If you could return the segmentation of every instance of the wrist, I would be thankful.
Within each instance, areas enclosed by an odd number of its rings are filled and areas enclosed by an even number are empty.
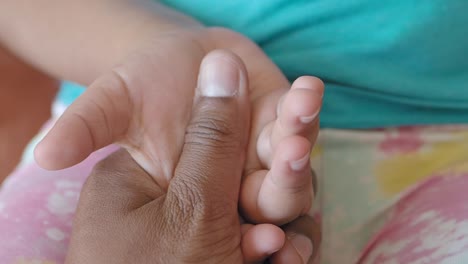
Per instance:
[[[112,61],[111,66],[117,65],[121,63],[130,56],[135,53],[146,50],[151,50],[153,45],[161,39],[170,35],[177,36],[182,36],[188,40],[199,42],[204,46],[207,46],[201,35],[203,35],[206,27],[194,19],[171,9],[161,4],[152,2],[151,4],[148,3],[138,8],[133,7],[133,15],[129,15],[125,21],[132,21],[129,23],[127,22],[116,31],[117,35],[115,39],[117,43],[114,50],[109,57]]]

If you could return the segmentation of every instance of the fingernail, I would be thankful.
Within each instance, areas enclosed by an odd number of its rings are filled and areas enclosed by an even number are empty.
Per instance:
[[[308,163],[308,162],[310,158],[309,152],[307,155],[299,159],[294,161],[290,161],[289,163],[290,167],[293,171],[302,171]]]
[[[217,57],[209,58],[204,60],[201,66],[199,80],[199,88],[202,95],[208,97],[232,97],[237,95],[240,84],[240,72],[236,64],[228,59],[219,56]]]
[[[290,240],[293,246],[294,246],[298,253],[301,257],[303,261],[303,263],[308,263],[308,262],[311,257],[313,253],[313,245],[311,240],[305,236],[300,234],[298,234],[293,237]]]
[[[299,117],[300,122],[304,124],[308,124],[312,122],[317,116],[319,112],[318,110],[317,112],[312,115],[308,116],[303,116]]]

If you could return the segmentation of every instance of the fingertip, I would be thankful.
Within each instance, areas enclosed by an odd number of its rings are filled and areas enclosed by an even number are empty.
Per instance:
[[[86,143],[82,142],[79,144],[70,138],[64,138],[54,134],[52,130],[45,138],[38,143],[34,150],[34,157],[37,164],[44,169],[49,170],[58,170],[67,168],[77,164],[86,158],[92,151]]]
[[[286,240],[285,233],[278,227],[274,225],[270,224],[259,224],[249,228],[243,235],[242,240],[242,249],[246,262],[256,262],[261,261],[267,258],[282,248]]]
[[[291,89],[303,88],[312,90],[314,91],[322,97],[323,97],[325,85],[323,81],[319,78],[314,76],[302,76],[298,78],[293,82]]]
[[[51,154],[50,148],[49,150],[47,143],[44,143],[44,140],[41,140],[33,150],[34,158],[37,164],[42,168],[48,170],[52,170],[56,169],[56,167],[53,161],[56,159],[50,158]]]
[[[233,124],[240,124],[240,131],[242,135],[242,145],[247,144],[247,137],[249,129],[250,111],[250,107],[248,95],[248,81],[246,69],[241,59],[235,54],[227,50],[214,50],[205,56],[201,62],[198,79],[198,83],[193,112],[203,109],[203,112],[214,112],[220,117],[229,117],[228,123]]]
[[[282,123],[282,127],[287,130],[290,130],[289,134],[296,133],[300,133],[307,130],[308,126],[314,122],[317,118],[319,114],[322,102],[315,92],[305,88],[296,88],[296,89],[289,91],[284,100],[279,117],[280,122]]]
[[[319,114],[322,104],[321,99],[317,99],[315,93],[303,88],[298,88],[288,92],[283,101],[279,111],[279,115],[275,121],[270,138],[271,145],[275,153],[278,146],[278,143],[288,136],[298,135],[306,138],[311,141],[315,141],[316,136],[318,132],[319,118]],[[269,157],[273,156],[271,152]]]
[[[282,95],[278,100],[276,107],[276,119],[268,124],[259,136],[258,145],[258,154],[263,166],[271,168],[272,159],[276,150],[279,141],[288,136],[297,135],[303,136],[313,142],[314,142],[318,133],[319,125],[319,115],[321,108],[324,89],[323,83],[320,79],[310,76],[302,76],[295,81],[291,89]]]
[[[248,83],[247,72],[244,64],[240,58],[231,51],[219,49],[221,50],[215,50],[206,55],[201,62],[198,87],[201,95],[208,97],[231,97],[245,95],[248,93]]]
[[[46,143],[40,143],[34,150],[34,157],[37,164],[42,168],[48,170],[57,170],[64,169],[74,165],[78,162],[74,162],[74,157],[70,158],[70,155],[67,155],[68,153],[60,151],[56,147],[52,147]]]

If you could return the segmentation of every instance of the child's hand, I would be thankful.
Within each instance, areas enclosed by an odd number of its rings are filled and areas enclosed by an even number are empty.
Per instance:
[[[234,32],[223,29],[193,29],[189,30],[174,30],[157,36],[110,71],[97,79],[76,102],[70,106],[46,137],[35,150],[36,159],[41,166],[48,169],[59,169],[71,166],[81,161],[94,151],[115,142],[126,148],[137,162],[162,186],[167,186],[179,158],[184,140],[185,129],[190,118],[194,91],[197,85],[198,70],[203,57],[209,52],[216,49],[232,50],[245,62],[248,74],[253,105],[251,134],[247,162],[245,168],[245,179],[241,195],[241,207],[250,221],[261,222],[286,223],[309,210],[312,194],[312,180],[308,163],[308,157],[318,131],[318,113],[324,86],[318,79],[310,77],[299,77],[288,92],[290,84],[280,71],[254,43]],[[231,75],[243,76],[238,72],[243,70],[242,62],[230,53],[218,51],[212,54],[220,61],[228,62],[232,67],[225,67],[226,63],[212,63],[207,82],[222,82],[223,76]]]

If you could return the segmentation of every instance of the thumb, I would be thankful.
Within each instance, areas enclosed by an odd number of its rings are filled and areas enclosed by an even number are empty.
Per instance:
[[[203,213],[213,213],[211,209],[222,209],[224,213],[232,209],[237,214],[238,195],[244,162],[249,130],[249,103],[246,70],[241,60],[230,52],[218,50],[210,53],[202,60],[191,120],[186,131],[185,142],[181,156],[168,190],[168,199],[175,198],[186,212],[198,213],[193,208],[203,207]]]
[[[124,135],[127,129],[132,111],[132,105],[129,99],[127,85],[116,71],[113,71],[109,74],[105,75],[93,82],[79,98],[66,110],[46,136],[37,146],[34,152],[36,160],[41,167],[54,170],[66,168],[76,164],[83,160],[94,151],[110,144]]]

